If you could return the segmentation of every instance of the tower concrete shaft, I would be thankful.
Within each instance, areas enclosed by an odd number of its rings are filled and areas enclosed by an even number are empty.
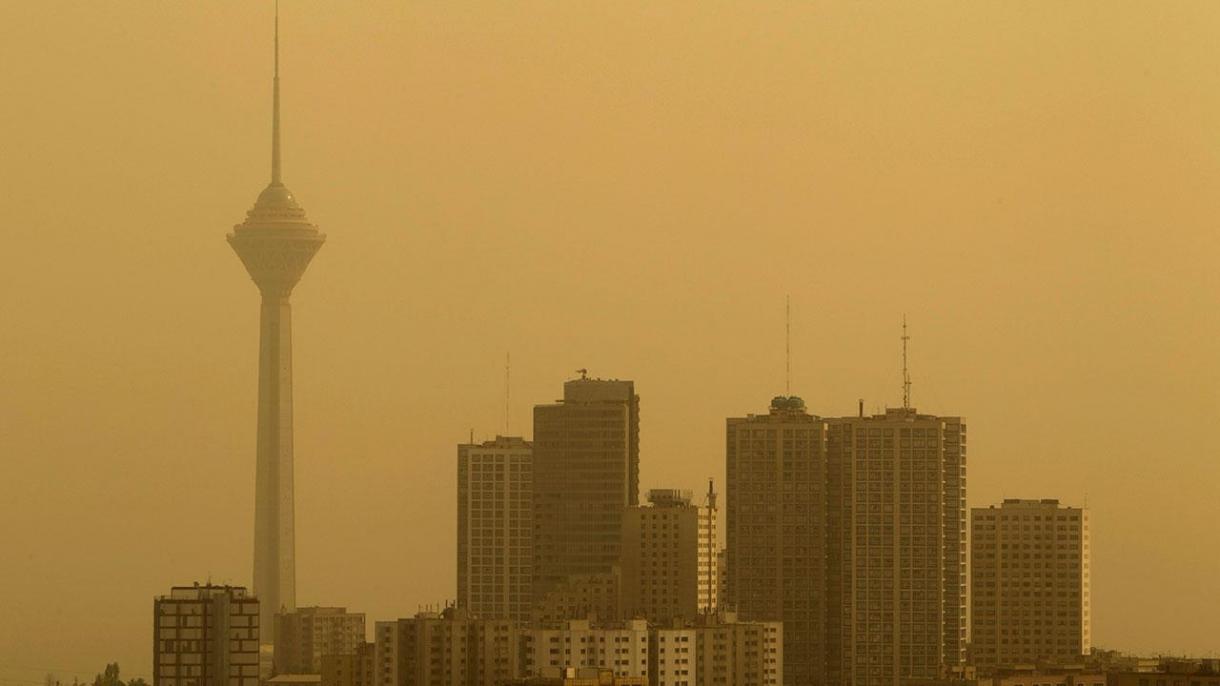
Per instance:
[[[261,292],[256,466],[256,488],[253,589],[259,600],[262,643],[274,642],[274,615],[281,610],[295,610],[294,448],[293,439],[291,292],[326,237],[307,219],[303,210],[280,178],[278,38],[278,15],[276,39],[276,69],[273,92],[272,179],[244,220],[227,238]]]

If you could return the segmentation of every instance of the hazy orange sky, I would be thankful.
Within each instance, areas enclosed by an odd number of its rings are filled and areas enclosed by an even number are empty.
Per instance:
[[[784,296],[793,298],[793,389],[820,415],[852,414],[861,396],[870,410],[900,401],[899,321],[911,319],[914,402],[921,411],[965,416],[970,424],[969,505],[1048,496],[1093,509],[1094,644],[1144,652],[1212,653],[1220,631],[1217,459],[1220,166],[1220,4],[1191,2],[361,2],[297,0],[282,3],[285,180],[329,239],[295,293],[298,602],[344,605],[384,620],[454,597],[455,443],[503,431],[504,353],[513,353],[511,431],[530,434],[531,405],[556,399],[575,369],[635,380],[642,399],[642,486],[694,487],[723,473],[724,418],[762,411],[784,385]],[[272,3],[41,0],[0,5],[0,484],[0,685],[97,672],[109,659],[150,680],[152,596],[193,580],[250,583],[258,311],[256,290],[224,239],[268,181]]]

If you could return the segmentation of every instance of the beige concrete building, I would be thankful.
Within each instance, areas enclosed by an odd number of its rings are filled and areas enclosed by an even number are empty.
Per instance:
[[[698,632],[692,625],[669,627],[655,627],[650,634],[649,675],[650,686],[696,686],[698,682]]]
[[[695,628],[697,665],[696,678],[690,686],[780,686],[784,680],[783,625],[779,622],[739,622],[734,612],[720,612],[701,621]]]
[[[455,608],[447,608],[442,612],[422,612],[411,618],[376,623],[375,638],[375,681],[378,686],[494,686],[500,682],[518,677],[523,673],[520,648],[522,640],[521,630],[516,623],[508,620],[471,619],[465,611]]]
[[[627,508],[623,519],[622,548],[622,608],[619,614],[625,618],[645,618],[654,623],[669,623],[675,619],[695,620],[698,616],[713,612],[716,608],[719,582],[716,531],[716,496],[710,486],[704,505],[693,505],[690,492],[671,489],[649,491],[649,505]]]
[[[472,617],[528,621],[530,614],[533,573],[533,462],[531,444],[521,438],[497,436],[494,441],[458,445],[457,486],[457,577],[458,607],[466,609]]]
[[[274,674],[322,674],[322,657],[332,655],[355,655],[366,639],[365,618],[364,613],[350,613],[340,607],[307,607],[275,615],[277,629],[275,635]]]
[[[989,675],[999,667],[1044,662],[1072,663],[1090,652],[1090,552],[1088,510],[1064,506],[1054,499],[1032,500],[1007,499],[999,506],[972,509],[972,625],[973,659],[981,675]]]
[[[259,686],[260,602],[241,587],[196,584],[192,586],[172,587],[170,594],[154,599],[153,635],[154,653],[153,686]]]
[[[639,400],[632,382],[583,378],[566,382],[562,402],[534,407],[534,475],[535,553],[533,598],[540,599],[570,576],[603,574],[619,563],[623,512],[638,503],[639,465]]]
[[[633,620],[594,627],[588,620],[572,620],[562,624],[545,628],[531,628],[524,631],[525,674],[533,676],[542,675],[551,670],[594,668],[612,671],[615,677],[647,678],[649,674],[649,627],[645,620]]]

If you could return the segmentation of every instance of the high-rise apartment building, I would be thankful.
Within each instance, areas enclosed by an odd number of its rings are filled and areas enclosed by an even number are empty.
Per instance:
[[[787,685],[851,683],[855,686],[895,686],[905,678],[933,678],[960,670],[965,658],[965,426],[959,418],[922,415],[909,408],[891,409],[880,415],[821,419],[807,413],[799,398],[775,398],[768,414],[727,420],[729,606],[735,606],[744,620],[784,622],[784,678]]]
[[[560,624],[543,628],[531,628],[524,630],[524,649],[526,674],[541,675],[557,669],[578,668],[599,668],[613,671],[616,677],[649,677],[649,627],[644,619],[594,626],[587,620],[571,620]]]
[[[726,440],[728,605],[734,607],[743,621],[783,622],[784,683],[791,686],[824,683],[824,623],[827,612],[826,579],[826,422],[808,413],[802,400],[795,397],[775,397],[767,414],[728,419]]]
[[[1090,550],[1088,510],[1065,506],[1053,499],[1033,500],[1005,499],[999,507],[974,508],[971,513],[972,634],[973,661],[981,674],[992,674],[998,667],[1040,663],[1073,663],[1090,652]]]
[[[323,657],[333,655],[355,655],[366,639],[365,617],[364,613],[350,613],[339,607],[307,607],[276,615],[274,662],[276,674],[322,674]]]
[[[457,484],[457,577],[458,607],[467,610],[472,617],[528,621],[532,602],[534,521],[533,516],[533,462],[531,444],[522,438],[498,436],[494,440],[458,446]]]
[[[447,608],[442,612],[422,612],[411,618],[375,623],[375,683],[379,686],[496,686],[499,682],[517,677],[522,673],[521,656],[522,632],[516,623],[508,620],[490,620],[471,618],[466,611],[456,608]]]
[[[896,408],[877,415],[828,419],[827,464],[827,683],[851,683],[855,686],[896,686],[904,678],[934,678],[958,673],[965,661],[966,565],[966,426],[960,418],[919,414],[913,408]]]
[[[260,602],[241,587],[196,584],[192,586],[173,587],[170,593],[154,599],[154,624],[153,628],[154,660],[153,686],[259,686]]]
[[[716,607],[717,611],[731,611],[735,613],[736,609],[730,605],[729,597],[728,582],[729,575],[728,566],[728,552],[726,548],[721,548],[717,554],[717,590]]]
[[[673,489],[654,489],[648,493],[649,506],[628,507],[623,518],[622,549],[622,609],[619,615],[625,618],[645,618],[654,623],[668,623],[675,619],[694,621],[697,617],[715,611],[719,583],[716,527],[716,496],[710,485],[705,505],[693,505],[690,492]]]
[[[583,378],[566,382],[561,402],[534,407],[534,476],[535,552],[533,598],[540,599],[569,576],[603,574],[619,563],[624,509],[638,504],[639,464],[639,400],[632,382]]]

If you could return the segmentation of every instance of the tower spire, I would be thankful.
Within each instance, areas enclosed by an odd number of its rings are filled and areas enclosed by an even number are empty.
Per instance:
[[[908,366],[908,344],[910,337],[908,334],[906,316],[904,312],[902,326],[902,338],[903,380],[903,409],[910,410],[910,397],[911,383]]]
[[[280,112],[279,54],[278,0],[275,1],[274,40],[274,65],[273,88],[273,114],[272,137],[272,157],[271,180],[272,184],[281,184]]]

